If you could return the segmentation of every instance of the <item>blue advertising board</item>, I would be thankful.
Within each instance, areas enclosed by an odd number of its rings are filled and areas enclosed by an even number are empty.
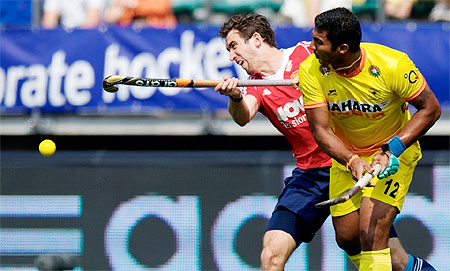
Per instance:
[[[259,270],[263,236],[282,187],[284,178],[291,175],[294,167],[290,151],[262,151],[131,151],[96,151],[59,151],[51,159],[43,157],[35,151],[2,151],[0,169],[0,222],[0,271],[37,271],[32,265],[34,257],[47,254],[67,254],[79,256],[81,264],[77,270],[148,271],[170,271],[177,270],[208,271]],[[402,244],[407,252],[427,260],[439,271],[449,270],[450,240],[450,164],[445,151],[427,152],[417,167],[402,210],[394,222]],[[330,217],[310,243],[303,243],[295,251],[286,266],[286,270],[307,271],[350,271],[355,269],[343,250],[337,246],[332,222]]]
[[[248,76],[239,66],[230,61],[222,39],[217,36],[218,26],[206,26],[180,25],[174,29],[128,28],[113,26],[91,30],[76,30],[68,32],[63,29],[45,30],[0,30],[0,110],[1,114],[16,113],[26,113],[37,109],[44,113],[140,113],[165,112],[213,112],[226,108],[227,99],[208,89],[176,88],[151,88],[120,86],[119,91],[113,94],[102,91],[101,82],[106,76],[114,74],[150,77],[151,78],[220,79],[225,75],[244,79]],[[363,41],[381,43],[407,53],[423,73],[445,110],[450,111],[450,31],[447,24],[372,24],[363,26]],[[290,47],[302,40],[311,40],[311,30],[291,27],[275,27],[279,47]]]

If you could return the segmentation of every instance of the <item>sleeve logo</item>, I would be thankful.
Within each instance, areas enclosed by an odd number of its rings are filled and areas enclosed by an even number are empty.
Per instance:
[[[412,69],[409,73],[404,75],[405,79],[408,79],[409,81],[409,83],[413,84],[417,82],[419,78],[419,77],[415,71],[413,70]]]

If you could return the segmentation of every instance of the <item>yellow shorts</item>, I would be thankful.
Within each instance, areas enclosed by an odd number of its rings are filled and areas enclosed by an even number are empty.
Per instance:
[[[376,183],[376,187],[365,187],[346,202],[332,206],[330,209],[332,216],[340,216],[345,215],[359,209],[361,204],[362,197],[366,197],[373,198],[396,207],[400,213],[406,195],[410,185],[415,167],[422,156],[419,144],[417,142],[411,146],[399,157],[400,165],[397,173],[386,178],[380,180],[376,177],[372,179],[371,183]],[[335,198],[343,195],[355,184],[351,172],[347,172],[345,167],[333,159],[332,167],[330,170],[330,198]],[[370,163],[374,155],[360,157]]]

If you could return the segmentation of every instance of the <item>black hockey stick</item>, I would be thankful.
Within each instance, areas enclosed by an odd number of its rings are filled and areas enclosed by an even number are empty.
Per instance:
[[[115,93],[118,89],[117,85],[126,85],[146,87],[214,87],[222,81],[220,80],[203,80],[181,79],[158,79],[137,77],[114,75],[106,77],[103,81],[103,88],[105,91]],[[239,80],[238,86],[292,86],[292,80],[285,79],[287,80]]]

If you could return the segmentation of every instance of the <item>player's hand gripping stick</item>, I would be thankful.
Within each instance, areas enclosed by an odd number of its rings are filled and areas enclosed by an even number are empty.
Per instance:
[[[406,150],[406,146],[405,145],[400,139],[398,136],[395,136],[389,140],[386,144],[381,145],[381,148],[383,152],[389,156],[389,162],[387,166],[378,176],[379,179],[385,178],[396,173],[398,171],[400,163],[397,157],[398,157]]]
[[[324,208],[341,203],[345,202],[348,200],[363,188],[368,185],[371,180],[380,173],[382,168],[380,164],[376,164],[374,167],[374,171],[371,173],[367,173],[359,179],[351,189],[344,195],[342,197],[330,199],[329,200],[318,203],[314,206],[317,208]]]

